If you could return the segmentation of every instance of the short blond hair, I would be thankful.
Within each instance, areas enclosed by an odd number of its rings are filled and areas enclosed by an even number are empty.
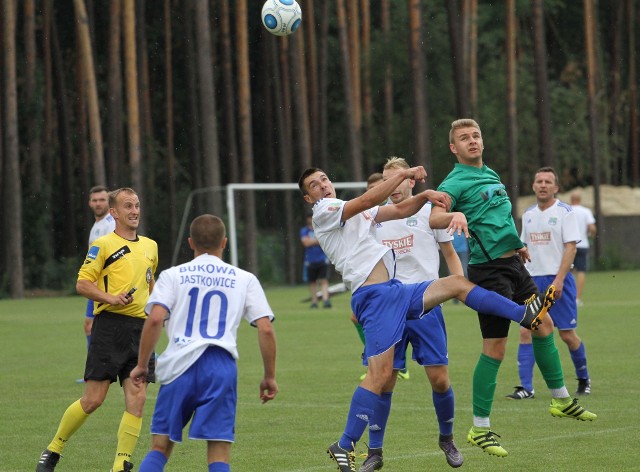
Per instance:
[[[451,123],[451,128],[449,134],[449,138],[450,144],[453,144],[453,138],[454,132],[458,129],[471,127],[476,128],[481,132],[480,126],[475,120],[466,118],[456,120]]]
[[[410,168],[409,164],[408,164],[404,158],[395,156],[392,156],[387,159],[387,161],[384,166],[384,170],[401,168],[406,169]]]

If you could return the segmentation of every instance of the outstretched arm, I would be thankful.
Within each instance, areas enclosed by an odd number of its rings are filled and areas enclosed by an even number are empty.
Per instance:
[[[264,376],[260,384],[260,398],[263,404],[274,399],[278,391],[278,388],[275,377],[276,363],[276,342],[275,333],[271,321],[268,316],[256,320],[256,326],[258,330],[258,340],[263,361],[264,369]]]
[[[400,184],[406,179],[411,179],[423,182],[427,175],[427,173],[421,165],[410,169],[404,169],[400,172],[395,173],[392,177],[384,181],[378,185],[368,190],[363,194],[345,203],[342,214],[342,220],[343,222],[364,211],[376,206],[381,202],[386,200]]]
[[[435,206],[432,209],[429,221],[430,227],[434,229],[446,229],[452,235],[455,231],[459,234],[464,233],[465,237],[469,238],[468,226],[466,218],[464,214],[460,212],[454,212],[448,213],[444,208]]]

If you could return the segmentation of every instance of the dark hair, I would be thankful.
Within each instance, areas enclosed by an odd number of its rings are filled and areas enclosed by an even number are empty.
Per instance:
[[[105,192],[109,193],[109,189],[106,186],[102,185],[95,185],[97,186],[93,186],[89,191],[89,195],[96,193]]]
[[[322,169],[314,167],[310,167],[305,170],[301,175],[298,181],[299,188],[303,195],[307,195],[307,190],[306,190],[304,182],[306,178],[313,174],[317,172],[324,172]]]
[[[553,174],[555,179],[555,183],[558,187],[560,186],[559,179],[559,178],[554,168],[549,166],[545,166],[538,169],[535,174],[536,175],[539,173],[543,173],[543,172],[547,173],[551,173]],[[534,175],[534,179],[535,181],[535,177]]]
[[[209,214],[204,214],[195,218],[190,225],[190,235],[193,245],[200,250],[216,250],[221,246],[226,234],[226,229],[223,221],[219,217]]]

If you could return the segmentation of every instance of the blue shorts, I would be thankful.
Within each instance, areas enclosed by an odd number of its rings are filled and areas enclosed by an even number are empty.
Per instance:
[[[578,315],[576,299],[577,292],[576,287],[575,280],[572,274],[568,273],[564,281],[563,290],[561,298],[557,299],[551,309],[549,310],[549,314],[553,321],[555,326],[560,330],[568,330],[577,328]],[[547,288],[552,283],[555,276],[549,275],[547,276],[534,276],[533,280],[541,292]]]
[[[189,439],[233,442],[235,438],[234,432],[237,400],[237,365],[231,354],[223,348],[213,346],[206,349],[199,359],[185,372],[173,381],[160,387],[151,424],[151,434],[168,436],[172,442],[181,442],[183,429],[191,419]]]
[[[360,287],[352,295],[351,304],[352,310],[365,333],[365,342],[364,359],[384,353],[401,340],[405,329],[406,319],[419,319],[424,312],[423,301],[424,292],[431,282],[424,282],[417,284],[404,284],[393,278],[388,282]]]
[[[405,331],[402,341],[396,347],[394,354],[394,369],[401,369],[406,368],[406,351],[409,343],[412,347],[412,359],[422,366],[448,365],[447,337],[445,324],[441,306],[436,306],[420,319],[415,319],[407,320]]]
[[[94,317],[94,301],[92,300],[87,300],[87,304],[85,314],[85,318],[88,318],[93,319]]]

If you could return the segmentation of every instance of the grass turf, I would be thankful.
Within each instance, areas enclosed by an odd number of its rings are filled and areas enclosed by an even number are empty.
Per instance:
[[[636,344],[640,326],[639,272],[589,273],[578,331],[586,346],[592,380],[592,395],[579,401],[600,417],[593,423],[553,418],[547,411],[549,396],[537,369],[534,378],[535,400],[515,402],[503,398],[517,383],[517,326],[513,327],[505,361],[500,370],[492,417],[492,429],[502,436],[501,443],[509,452],[507,459],[492,457],[466,443],[466,434],[471,424],[471,380],[482,342],[475,315],[469,308],[447,302],[444,310],[449,338],[450,375],[456,398],[455,439],[465,458],[464,471],[507,471],[638,470],[640,429],[636,394],[640,390],[639,361]],[[333,308],[312,310],[300,301],[307,296],[306,287],[267,289],[267,295],[277,317],[279,394],[274,401],[261,406],[257,393],[262,371],[255,330],[244,323],[239,332],[239,393],[236,441],[232,449],[232,469],[239,472],[268,471],[305,472],[336,470],[324,451],[343,429],[350,398],[363,370],[360,364],[361,344],[349,319],[349,294],[336,295]],[[84,369],[85,345],[82,324],[85,302],[79,297],[0,300],[3,363],[0,387],[0,438],[0,471],[33,471],[41,450],[48,444],[66,407],[81,396],[84,386],[74,383]],[[385,471],[450,470],[437,446],[438,430],[426,376],[414,362],[410,364],[411,381],[398,380],[385,441]],[[71,439],[57,468],[61,471],[86,471],[109,470],[113,459],[116,432],[123,409],[123,395],[117,384],[113,384],[106,401]],[[189,440],[175,448],[166,471],[206,470],[205,443]],[[138,465],[150,445],[148,430],[158,385],[151,385],[145,414],[143,430],[132,462]],[[566,345],[556,336],[569,391],[574,392],[577,384]],[[366,432],[357,451],[366,451]]]

